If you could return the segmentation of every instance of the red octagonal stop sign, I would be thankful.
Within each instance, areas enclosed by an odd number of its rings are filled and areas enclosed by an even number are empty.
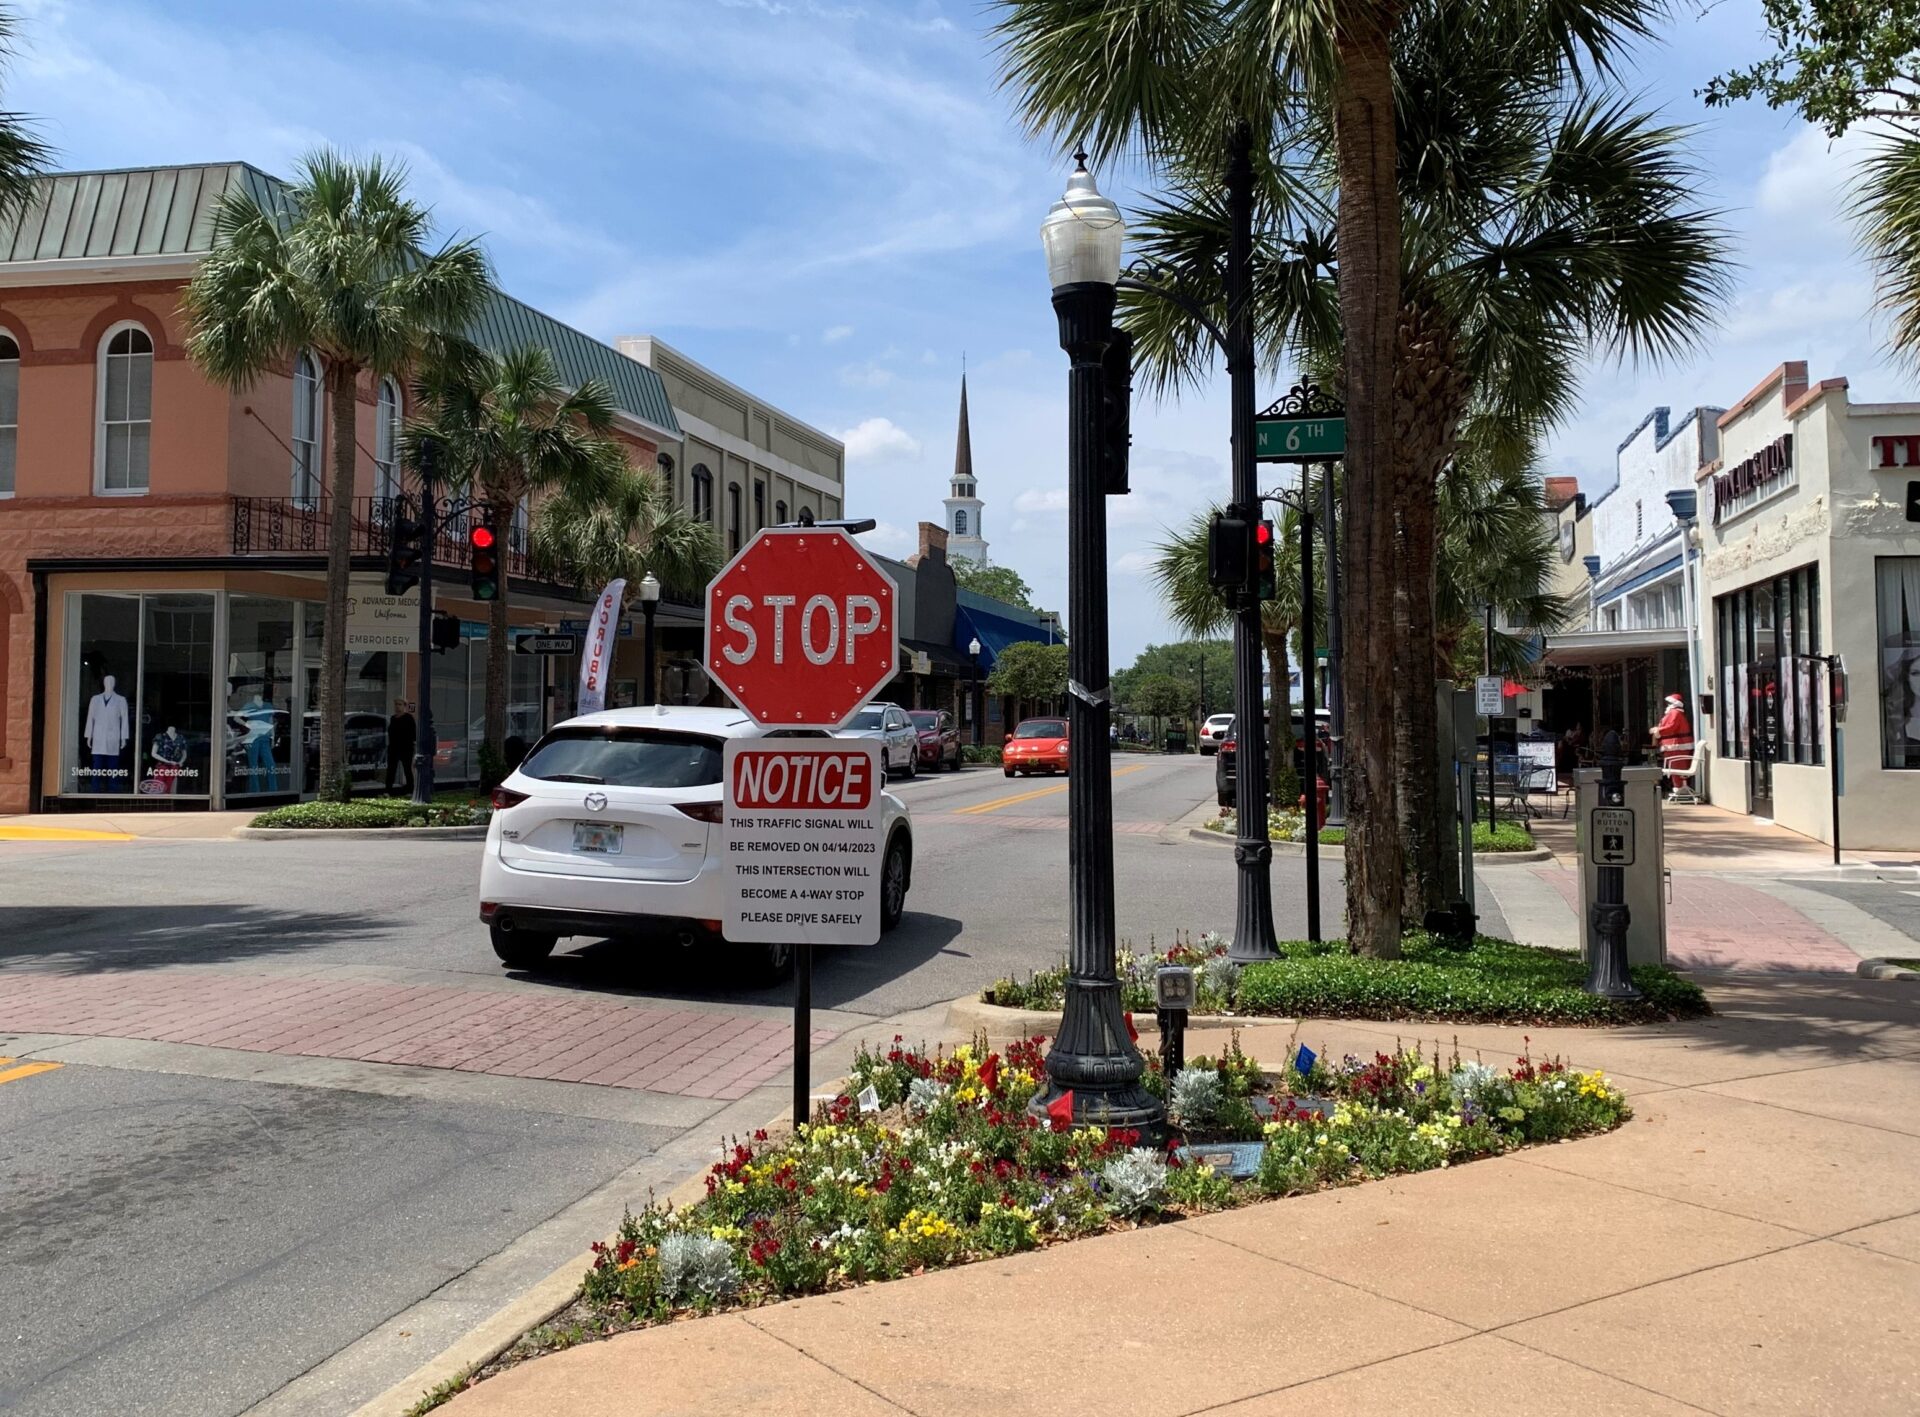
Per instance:
[[[895,673],[897,662],[896,587],[888,576],[847,533],[839,529],[785,528],[763,530],[728,563],[707,589],[706,670],[744,712],[766,725],[831,729],[842,727]]]

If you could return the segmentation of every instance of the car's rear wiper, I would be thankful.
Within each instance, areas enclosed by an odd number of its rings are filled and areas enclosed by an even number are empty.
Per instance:
[[[542,780],[558,782],[565,782],[596,785],[603,785],[605,780],[601,777],[587,774],[565,773],[555,773],[547,776]]]

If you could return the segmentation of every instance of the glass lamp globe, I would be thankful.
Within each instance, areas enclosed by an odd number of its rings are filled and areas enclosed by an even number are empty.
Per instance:
[[[982,646],[979,640],[977,638],[970,640],[969,647],[969,654],[976,657],[980,654]]]
[[[1054,288],[1083,283],[1114,285],[1118,279],[1126,229],[1118,205],[1099,192],[1086,166],[1085,152],[1079,152],[1064,195],[1053,206],[1041,227],[1050,281]]]
[[[650,570],[637,587],[638,598],[643,602],[655,602],[659,600],[662,588],[660,583]]]

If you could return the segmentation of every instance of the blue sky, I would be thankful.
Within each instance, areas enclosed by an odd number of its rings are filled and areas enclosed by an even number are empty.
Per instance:
[[[445,229],[484,234],[504,286],[599,337],[652,332],[849,445],[849,512],[878,517],[877,549],[910,551],[916,521],[939,518],[951,464],[962,351],[969,365],[975,461],[993,558],[1021,570],[1045,605],[1065,608],[1064,357],[1058,350],[1036,229],[1067,171],[1057,152],[1022,139],[996,86],[987,7],[972,0],[320,0],[300,6],[111,0],[26,0],[5,106],[37,116],[65,168],[243,159],[280,174],[316,143],[401,157]],[[1739,246],[1738,293],[1695,357],[1663,369],[1594,361],[1579,414],[1554,436],[1546,471],[1577,473],[1592,494],[1611,483],[1614,447],[1653,405],[1730,404],[1783,359],[1807,358],[1813,377],[1850,376],[1854,398],[1909,397],[1914,383],[1886,361],[1842,212],[1847,155],[1795,120],[1757,106],[1710,114],[1692,95],[1713,73],[1763,52],[1758,0],[1686,1],[1629,80],[1644,102],[1692,125],[1705,202],[1725,210]],[[1143,573],[1155,539],[1227,488],[1225,380],[1219,388],[1135,413],[1134,495],[1111,501],[1115,667],[1170,633]]]

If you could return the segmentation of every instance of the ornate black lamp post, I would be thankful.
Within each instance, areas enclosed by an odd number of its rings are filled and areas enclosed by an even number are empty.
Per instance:
[[[655,618],[662,587],[650,570],[636,588],[636,597],[640,602],[644,619],[643,667],[641,701],[644,706],[656,703]]]
[[[1069,356],[1069,615],[1077,629],[1069,645],[1069,731],[1070,931],[1069,970],[1061,1023],[1047,1060],[1048,1084],[1030,1106],[1039,1115],[1064,1094],[1071,1094],[1073,1119],[1157,1133],[1164,1125],[1164,1108],[1141,1085],[1144,1062],[1128,1036],[1116,972],[1113,867],[1105,467],[1102,455],[1103,357],[1115,334],[1112,323],[1125,229],[1118,207],[1099,193],[1080,153],[1064,194],[1041,226],[1062,346]]]
[[[971,669],[970,682],[970,715],[972,719],[972,741],[977,747],[983,743],[984,704],[981,699],[979,688],[979,657],[982,651],[982,644],[977,637],[970,640],[968,648]]]

